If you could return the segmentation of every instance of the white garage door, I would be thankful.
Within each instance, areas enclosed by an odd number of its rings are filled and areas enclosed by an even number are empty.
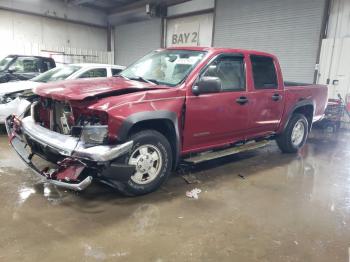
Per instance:
[[[213,15],[212,12],[211,13],[199,15],[173,19],[167,19],[166,47],[177,46],[212,46]]]
[[[127,66],[148,53],[153,50],[160,48],[161,44],[161,19],[152,19],[145,21],[117,26],[115,29],[115,58],[116,64],[125,65]]]
[[[214,46],[254,49],[273,53],[279,57],[283,72],[286,80],[294,81],[313,82],[315,67],[317,59],[322,21],[324,14],[325,0],[221,0],[217,0],[214,41]]]

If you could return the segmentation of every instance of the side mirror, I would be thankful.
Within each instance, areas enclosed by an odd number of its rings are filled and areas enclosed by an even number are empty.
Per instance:
[[[217,77],[203,77],[193,86],[192,90],[193,94],[197,96],[201,94],[214,93],[218,93],[222,91],[222,85],[221,80]]]
[[[8,68],[8,72],[11,74],[15,72],[16,71],[16,67],[15,66],[11,66]]]

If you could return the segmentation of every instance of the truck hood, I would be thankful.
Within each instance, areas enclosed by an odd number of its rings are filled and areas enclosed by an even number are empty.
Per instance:
[[[9,82],[0,84],[0,96],[11,93],[18,92],[34,88],[40,85],[41,83],[36,82],[32,81],[15,81],[13,82]]]
[[[166,86],[156,85],[150,83],[146,83],[138,81],[131,80],[127,80],[120,77],[112,77],[110,78],[95,78],[63,81],[47,84],[42,85],[34,89],[34,93],[40,96],[45,97],[51,98],[55,100],[59,100],[78,101],[83,100],[89,98],[123,94],[130,92],[144,91],[147,90],[163,89],[167,88]]]

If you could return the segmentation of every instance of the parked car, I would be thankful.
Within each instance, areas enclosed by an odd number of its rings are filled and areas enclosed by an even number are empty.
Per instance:
[[[284,82],[277,58],[269,53],[236,49],[202,48],[170,48],[150,53],[123,71],[118,77],[85,81],[78,80],[56,83],[36,88],[35,93],[41,98],[31,106],[31,114],[23,118],[12,116],[5,120],[11,144],[20,156],[35,172],[44,177],[52,184],[76,190],[83,190],[95,179],[103,182],[117,189],[127,195],[140,195],[154,191],[166,180],[182,159],[196,163],[205,160],[260,146],[266,141],[275,139],[282,152],[295,153],[304,145],[313,122],[323,118],[327,100],[327,86],[319,85]],[[39,170],[31,160],[34,154],[57,164],[57,168],[51,169]]]
[[[53,68],[56,67],[55,61],[52,58],[37,56],[9,55],[0,61],[0,83],[3,83],[12,81],[27,80],[32,78]]]
[[[72,64],[54,68],[30,80],[24,81],[11,82],[0,84],[0,124],[4,124],[6,117],[12,114],[21,112],[22,108],[29,104],[27,101],[21,101],[20,97],[23,95],[26,90],[30,90],[43,84],[56,81],[74,79],[83,78],[110,77],[118,74],[126,67],[116,65],[90,64],[84,63],[86,64]]]

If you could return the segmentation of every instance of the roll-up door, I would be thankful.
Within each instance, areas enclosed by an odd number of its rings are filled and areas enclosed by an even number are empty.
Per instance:
[[[116,26],[115,31],[115,58],[116,64],[124,65],[128,65],[140,58],[151,51],[155,49],[160,48],[161,44],[161,19],[153,19],[144,21]]]
[[[326,0],[221,0],[217,0],[214,39],[214,46],[253,49],[270,52],[278,56],[286,80],[306,82],[312,82],[314,78],[315,67],[317,59],[323,18],[326,4]]]

